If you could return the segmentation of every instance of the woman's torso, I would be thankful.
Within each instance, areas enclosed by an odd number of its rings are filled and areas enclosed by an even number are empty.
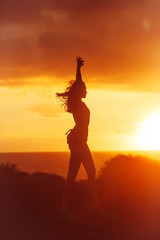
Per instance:
[[[86,142],[88,137],[88,128],[90,120],[90,112],[88,108],[84,102],[80,101],[77,105],[75,109],[72,114],[73,114],[73,116],[75,123],[74,129],[73,129],[75,133],[77,136],[77,138],[81,139],[81,140]]]

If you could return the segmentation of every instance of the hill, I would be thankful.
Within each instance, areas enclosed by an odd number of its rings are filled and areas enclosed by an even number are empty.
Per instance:
[[[139,156],[134,157],[130,155],[118,155],[105,163],[102,167],[97,179],[99,200],[103,210],[107,213],[103,215],[94,213],[88,211],[90,202],[86,180],[75,182],[72,200],[73,214],[76,217],[72,220],[66,220],[59,215],[58,210],[61,204],[64,184],[65,180],[61,177],[54,174],[39,173],[29,174],[25,172],[19,171],[15,165],[3,164],[0,165],[0,239],[3,240],[63,240],[74,239],[78,240],[82,239],[87,240],[91,239],[128,240],[160,240],[160,162]]]

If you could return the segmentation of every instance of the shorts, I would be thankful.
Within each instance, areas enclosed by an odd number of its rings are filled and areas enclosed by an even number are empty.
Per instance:
[[[85,133],[85,135],[83,134],[79,134],[81,133],[76,130],[78,129],[72,128],[74,129],[70,129],[66,134],[67,134],[67,142],[69,145],[72,144],[76,145],[78,144],[82,145],[80,144],[86,144],[87,140],[87,137]]]

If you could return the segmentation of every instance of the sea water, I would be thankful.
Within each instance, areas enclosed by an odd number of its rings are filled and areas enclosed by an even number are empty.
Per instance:
[[[65,178],[67,174],[67,172],[69,161],[69,157],[70,153],[68,152],[35,152],[29,153],[0,153],[0,163],[7,163],[12,164],[10,163],[16,164],[19,170],[27,172],[31,174],[35,172],[42,172],[59,175]],[[106,161],[107,161],[119,154],[132,155],[138,155],[145,156],[149,157],[153,159],[160,160],[160,151],[116,151],[112,152],[106,151],[108,152],[92,152],[93,159],[96,167],[97,175],[100,174],[101,169]],[[81,166],[78,174],[77,179],[86,179],[87,177],[86,173],[83,167],[84,166]]]

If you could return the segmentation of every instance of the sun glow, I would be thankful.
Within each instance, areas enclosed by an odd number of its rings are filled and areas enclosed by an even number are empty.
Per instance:
[[[144,122],[139,124],[139,128],[137,134],[137,139],[138,143],[141,148],[141,149],[148,150],[160,150],[160,113],[156,113],[150,117],[145,121]]]

